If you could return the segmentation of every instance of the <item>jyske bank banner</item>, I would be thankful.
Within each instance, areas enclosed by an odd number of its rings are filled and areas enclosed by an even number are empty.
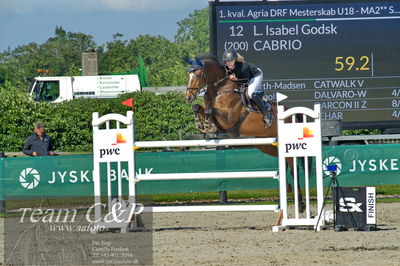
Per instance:
[[[331,174],[327,170],[327,165],[337,165],[337,173],[338,180],[342,186],[362,186],[373,185],[396,184],[400,184],[400,144],[377,144],[375,145],[350,145],[327,147],[323,147],[323,167],[325,175],[329,176]]]
[[[93,196],[93,157],[89,155],[76,155],[74,156],[27,157],[0,158],[0,200],[6,197],[81,196]],[[381,145],[355,145],[328,147],[323,146],[323,167],[324,175],[328,177],[331,173],[327,169],[328,165],[336,165],[336,175],[341,186],[369,186],[389,184],[400,184],[400,144],[383,144]],[[260,170],[264,171],[277,170],[278,166],[277,158],[266,155],[255,149],[240,149],[236,150],[223,150],[168,152],[136,153],[136,173],[143,173],[202,172]],[[235,190],[272,189],[278,188],[277,180],[267,179],[194,180],[164,181],[149,181],[137,183],[138,194],[147,194]],[[110,170],[111,180],[116,183],[118,167],[116,163],[110,163]],[[128,181],[127,165],[122,164],[121,170],[121,176],[123,184]],[[324,183],[328,184],[330,178],[325,178]],[[100,171],[105,171],[107,167],[102,167]],[[117,136],[112,136],[115,141]],[[107,180],[101,180],[104,184]]]

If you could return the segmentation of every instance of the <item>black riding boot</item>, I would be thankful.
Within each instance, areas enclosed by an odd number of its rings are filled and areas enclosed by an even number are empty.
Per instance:
[[[265,127],[267,128],[271,126],[273,118],[273,116],[266,108],[260,95],[256,93],[253,93],[251,99],[256,105],[264,117]]]

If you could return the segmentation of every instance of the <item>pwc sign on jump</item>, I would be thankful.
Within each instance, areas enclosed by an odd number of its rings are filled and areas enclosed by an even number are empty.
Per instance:
[[[115,145],[121,144],[125,144],[126,142],[126,138],[121,133],[117,133],[116,136],[116,142],[111,144],[112,146],[116,146],[117,147],[105,148],[100,148],[99,150],[99,154],[100,158],[102,158],[106,156],[111,156],[115,155],[120,156],[121,154],[121,148]]]
[[[97,133],[101,136],[101,139],[97,141],[94,146],[95,147],[94,151],[95,155],[100,161],[107,162],[111,160],[114,161],[119,161],[123,158],[128,158],[133,151],[133,143],[126,137],[130,134],[125,134],[128,132],[124,132],[124,129],[113,129],[108,132],[104,132],[107,130],[101,130]]]
[[[284,124],[284,129],[279,131],[279,152],[280,156],[290,157],[309,156],[315,156],[319,155],[321,151],[320,133],[320,125],[315,123],[299,124],[294,125],[288,124]]]
[[[288,153],[293,150],[303,150],[303,151],[307,150],[307,142],[296,142],[294,143],[285,143],[285,153]],[[298,140],[300,140],[300,141],[308,138],[312,138],[314,137],[312,131],[307,127],[303,127],[303,132],[302,137],[299,137]]]

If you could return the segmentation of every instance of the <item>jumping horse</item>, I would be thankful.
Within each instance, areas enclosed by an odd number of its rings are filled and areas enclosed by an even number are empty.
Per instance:
[[[196,127],[205,133],[214,133],[218,131],[223,133],[227,133],[233,137],[241,136],[260,137],[277,137],[277,105],[273,104],[271,110],[274,118],[270,127],[265,128],[262,114],[258,112],[250,111],[248,106],[244,106],[238,84],[228,78],[228,74],[223,66],[219,62],[217,58],[211,55],[204,54],[198,56],[193,60],[185,59],[190,65],[187,73],[188,79],[187,89],[185,93],[185,99],[188,104],[193,102],[200,92],[204,92],[204,105],[193,105]],[[254,146],[262,152],[278,158],[278,150],[276,146],[270,145],[258,145]],[[299,202],[299,212],[305,211],[305,205],[302,201],[302,196],[300,188],[298,188]],[[286,160],[291,170],[292,176],[294,166],[292,157]]]

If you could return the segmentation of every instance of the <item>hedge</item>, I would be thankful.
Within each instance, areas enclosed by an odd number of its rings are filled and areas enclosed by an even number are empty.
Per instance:
[[[0,88],[0,109],[3,113],[0,117],[0,151],[10,152],[15,151],[21,151],[26,137],[32,133],[34,123],[40,121],[44,123],[46,128],[46,133],[52,137],[56,151],[74,151],[83,152],[92,150],[92,130],[91,121],[93,112],[99,112],[100,116],[110,113],[119,113],[125,115],[130,108],[121,104],[121,102],[133,96],[135,104],[135,119],[136,139],[141,141],[148,140],[176,140],[181,135],[201,133],[195,128],[191,106],[186,104],[181,93],[175,92],[159,95],[149,92],[137,92],[123,95],[113,99],[78,99],[57,104],[38,102],[32,101],[29,96],[13,86],[9,83],[5,83]]]

